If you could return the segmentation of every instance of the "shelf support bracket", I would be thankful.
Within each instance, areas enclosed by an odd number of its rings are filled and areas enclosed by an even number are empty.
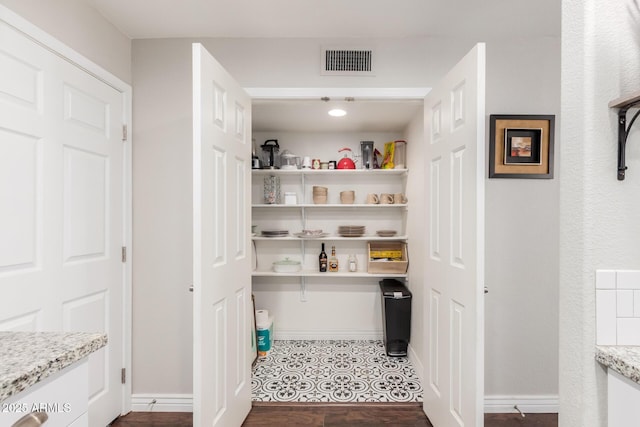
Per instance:
[[[300,285],[300,301],[303,302],[307,302],[306,291],[306,279],[303,275],[300,279],[301,280]]]
[[[627,114],[630,109],[640,108],[640,97],[636,94],[635,96],[618,100],[612,101],[609,105],[610,108],[618,108],[618,156],[617,179],[621,181],[625,179],[626,170],[627,170],[625,155],[627,138],[634,123],[640,114],[640,109],[636,111],[627,125]]]

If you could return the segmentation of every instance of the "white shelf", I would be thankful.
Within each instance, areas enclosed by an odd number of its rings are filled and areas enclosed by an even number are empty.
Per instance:
[[[252,169],[252,174],[257,175],[305,175],[309,176],[336,175],[359,175],[363,176],[370,175],[402,175],[407,174],[408,169],[329,169],[303,169],[293,170],[271,169]]]
[[[253,204],[251,208],[267,208],[271,209],[286,208],[315,208],[319,209],[340,208],[350,209],[357,208],[373,209],[386,208],[384,209],[393,208],[406,208],[409,204]]]
[[[358,241],[405,241],[409,238],[405,235],[401,235],[390,237],[380,237],[376,235],[366,235],[359,237],[345,237],[333,235],[322,237],[321,238],[289,236],[285,237],[275,237],[253,236],[251,240],[279,240],[298,241],[302,240],[309,241]]]
[[[335,278],[403,278],[407,277],[407,274],[389,273],[384,274],[380,273],[354,272],[347,272],[345,271],[321,273],[317,271],[309,270],[304,270],[294,273],[278,273],[271,271],[256,271],[252,272],[252,277],[312,277]]]

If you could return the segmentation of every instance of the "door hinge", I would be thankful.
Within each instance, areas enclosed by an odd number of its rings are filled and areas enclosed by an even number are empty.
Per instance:
[[[122,127],[122,141],[125,142],[126,142],[128,133],[128,128],[126,124],[125,123]]]
[[[121,371],[121,383],[124,384],[126,383],[126,368],[122,368]]]
[[[123,246],[122,249],[122,253],[121,255],[122,261],[124,264],[127,260],[127,254],[126,247]]]

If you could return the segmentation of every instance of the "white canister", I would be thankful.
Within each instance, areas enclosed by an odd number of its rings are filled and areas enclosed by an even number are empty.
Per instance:
[[[293,205],[297,204],[297,194],[294,192],[284,192],[284,204],[289,205]]]

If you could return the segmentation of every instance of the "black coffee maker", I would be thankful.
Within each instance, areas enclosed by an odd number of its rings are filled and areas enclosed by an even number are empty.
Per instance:
[[[262,154],[262,169],[279,169],[280,167],[279,145],[277,139],[266,140],[262,146],[261,144]]]

